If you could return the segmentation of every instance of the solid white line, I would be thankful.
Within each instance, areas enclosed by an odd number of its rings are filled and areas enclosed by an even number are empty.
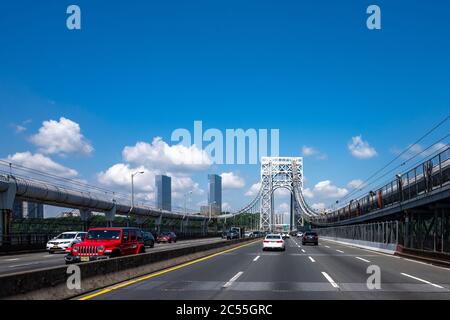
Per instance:
[[[325,272],[321,272],[323,276],[327,279],[334,288],[339,288],[339,287],[335,281]]]
[[[5,261],[16,261],[20,259],[18,258],[14,258],[10,259],[6,259]]]
[[[259,255],[253,259],[253,261],[257,261],[260,257]]]
[[[400,273],[403,275],[407,277],[409,277],[416,280],[423,282],[427,284],[429,284],[435,287],[443,289],[443,287],[439,285],[432,283],[426,280],[421,279],[417,277],[404,273]]]
[[[344,251],[336,249],[337,252],[344,253]]]
[[[303,249],[300,250],[304,253],[307,252]]]
[[[232,285],[232,283],[236,281],[243,273],[242,271],[240,272],[239,272],[234,276],[226,283],[222,286],[224,287],[228,287]]]
[[[331,248],[329,246],[325,245],[326,248]]]
[[[359,257],[355,257],[355,258],[365,262],[370,263],[370,261],[366,259]]]
[[[315,262],[315,260],[311,257],[309,255],[309,260],[310,258],[311,262]]]

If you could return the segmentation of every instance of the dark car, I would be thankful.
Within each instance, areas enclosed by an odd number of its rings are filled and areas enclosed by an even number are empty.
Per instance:
[[[158,243],[163,242],[172,243],[170,242],[175,242],[177,241],[177,237],[175,233],[173,232],[161,232],[157,237],[156,242]]]
[[[155,243],[155,239],[152,233],[151,232],[147,232],[143,231],[142,233],[143,237],[144,245],[147,247],[153,248]]]
[[[226,235],[227,240],[238,239],[239,239],[239,233],[235,231],[230,231],[228,232],[227,233],[227,237]]]
[[[307,243],[313,243],[314,245],[318,245],[318,235],[316,232],[308,231],[304,233],[302,239],[302,245],[304,245]]]

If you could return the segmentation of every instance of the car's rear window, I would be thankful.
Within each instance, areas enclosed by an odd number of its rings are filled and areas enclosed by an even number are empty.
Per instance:
[[[314,232],[313,232],[306,232],[305,235],[310,236],[314,236],[318,234]]]
[[[279,239],[282,237],[278,235],[269,235],[265,237],[267,238],[265,239]]]

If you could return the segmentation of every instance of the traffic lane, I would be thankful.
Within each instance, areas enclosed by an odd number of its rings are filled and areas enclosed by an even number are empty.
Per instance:
[[[345,283],[335,281],[342,287],[336,288],[321,274],[321,266],[317,267],[316,262],[311,261],[308,254],[296,253],[295,249],[300,249],[296,243],[286,240],[287,248],[286,252],[262,252],[262,243],[256,244],[217,256],[210,260],[204,261],[143,281],[114,290],[96,297],[95,299],[168,299],[180,300],[187,299],[222,299],[226,300],[253,299],[270,300],[277,299],[450,299],[450,293],[436,293],[418,290],[405,292],[405,288],[389,289],[390,291],[367,290],[365,281],[357,287],[350,287]],[[331,269],[329,271],[332,277],[336,278]],[[320,253],[319,258],[328,255]],[[338,260],[346,256],[338,257],[332,256]],[[346,263],[342,260],[336,264]]]
[[[0,257],[0,275],[4,275],[35,270],[45,268],[56,267],[65,265],[65,259],[64,261],[65,252],[51,254],[44,252],[38,252],[40,253],[24,254],[9,256],[4,256]],[[187,240],[181,240],[174,243],[156,243],[154,248],[146,247],[146,252],[155,252],[171,250],[177,248],[182,248],[197,245],[226,241],[218,237],[218,238],[197,239]]]
[[[360,293],[365,293],[361,296],[365,298],[372,296],[377,297],[383,296],[383,292],[389,292],[389,298],[398,299],[404,298],[405,294],[412,299],[421,298],[432,298],[441,295],[449,297],[450,287],[446,285],[437,285],[433,283],[426,283],[423,278],[420,279],[404,276],[401,271],[402,267],[396,264],[397,259],[386,256],[381,256],[385,260],[377,260],[380,256],[375,254],[368,254],[363,250],[357,248],[353,250],[341,246],[337,249],[331,245],[326,247],[322,246],[311,248],[309,250],[310,254],[316,257],[316,261],[320,263],[322,268],[326,269],[342,291],[347,291],[352,298],[358,298]],[[381,281],[379,289],[368,286],[367,282],[374,284],[368,276],[372,275],[374,269],[366,270],[370,266],[370,268],[379,267]],[[421,265],[405,261],[409,267],[415,267],[414,273],[419,275],[422,271],[420,269]],[[354,275],[360,275],[360,279],[354,280]],[[330,254],[324,254],[324,250],[330,252]],[[351,294],[352,292],[357,293],[357,295]],[[338,254],[334,253],[339,250]]]
[[[257,252],[261,247],[261,240],[256,240],[255,242],[242,245],[230,252],[225,252],[210,258],[204,258],[187,266],[183,266],[175,270],[146,279],[94,297],[91,299],[104,300],[159,300],[200,299],[205,300],[218,299],[222,299],[221,294],[225,287],[223,287],[239,274],[246,271],[248,267],[253,262],[249,254]],[[240,254],[233,254],[236,252]]]
[[[422,282],[402,274],[405,274],[419,278],[442,286],[446,288],[450,288],[450,268],[446,268],[429,264],[423,262],[387,254],[380,253],[360,248],[340,244],[330,241],[322,240],[322,244],[326,243],[327,249],[324,244],[321,249],[326,249],[331,251],[336,250],[344,251],[344,253],[354,255],[352,256],[362,258],[370,262],[364,262],[368,265],[376,265],[380,266],[382,275],[382,281],[387,283],[392,282],[399,282],[414,283],[422,283]],[[361,259],[356,259],[363,262]]]
[[[357,248],[349,252],[348,248],[319,245],[320,246],[303,246],[298,241],[297,244],[304,254],[308,255],[308,258],[313,260],[318,270],[326,272],[329,279],[335,283],[340,293],[340,297],[326,292],[321,298],[325,297],[334,299],[344,297],[347,299],[450,299],[450,292],[449,288],[437,288],[429,284],[425,284],[417,281],[416,279],[406,278],[398,272],[395,268],[391,268],[392,259],[383,261],[383,265],[380,265],[381,271],[381,289],[377,289],[371,288],[367,285],[367,281],[370,275],[367,271],[367,267],[372,264],[366,262],[375,257],[379,257],[375,254],[366,252]],[[390,268],[384,268],[387,264]],[[307,298],[303,294],[302,297]]]

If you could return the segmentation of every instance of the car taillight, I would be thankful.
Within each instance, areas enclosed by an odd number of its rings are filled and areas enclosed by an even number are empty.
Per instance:
[[[281,240],[279,240],[275,242],[279,243],[283,243],[283,241]]]
[[[264,243],[269,243],[271,241],[265,240],[264,239]]]

